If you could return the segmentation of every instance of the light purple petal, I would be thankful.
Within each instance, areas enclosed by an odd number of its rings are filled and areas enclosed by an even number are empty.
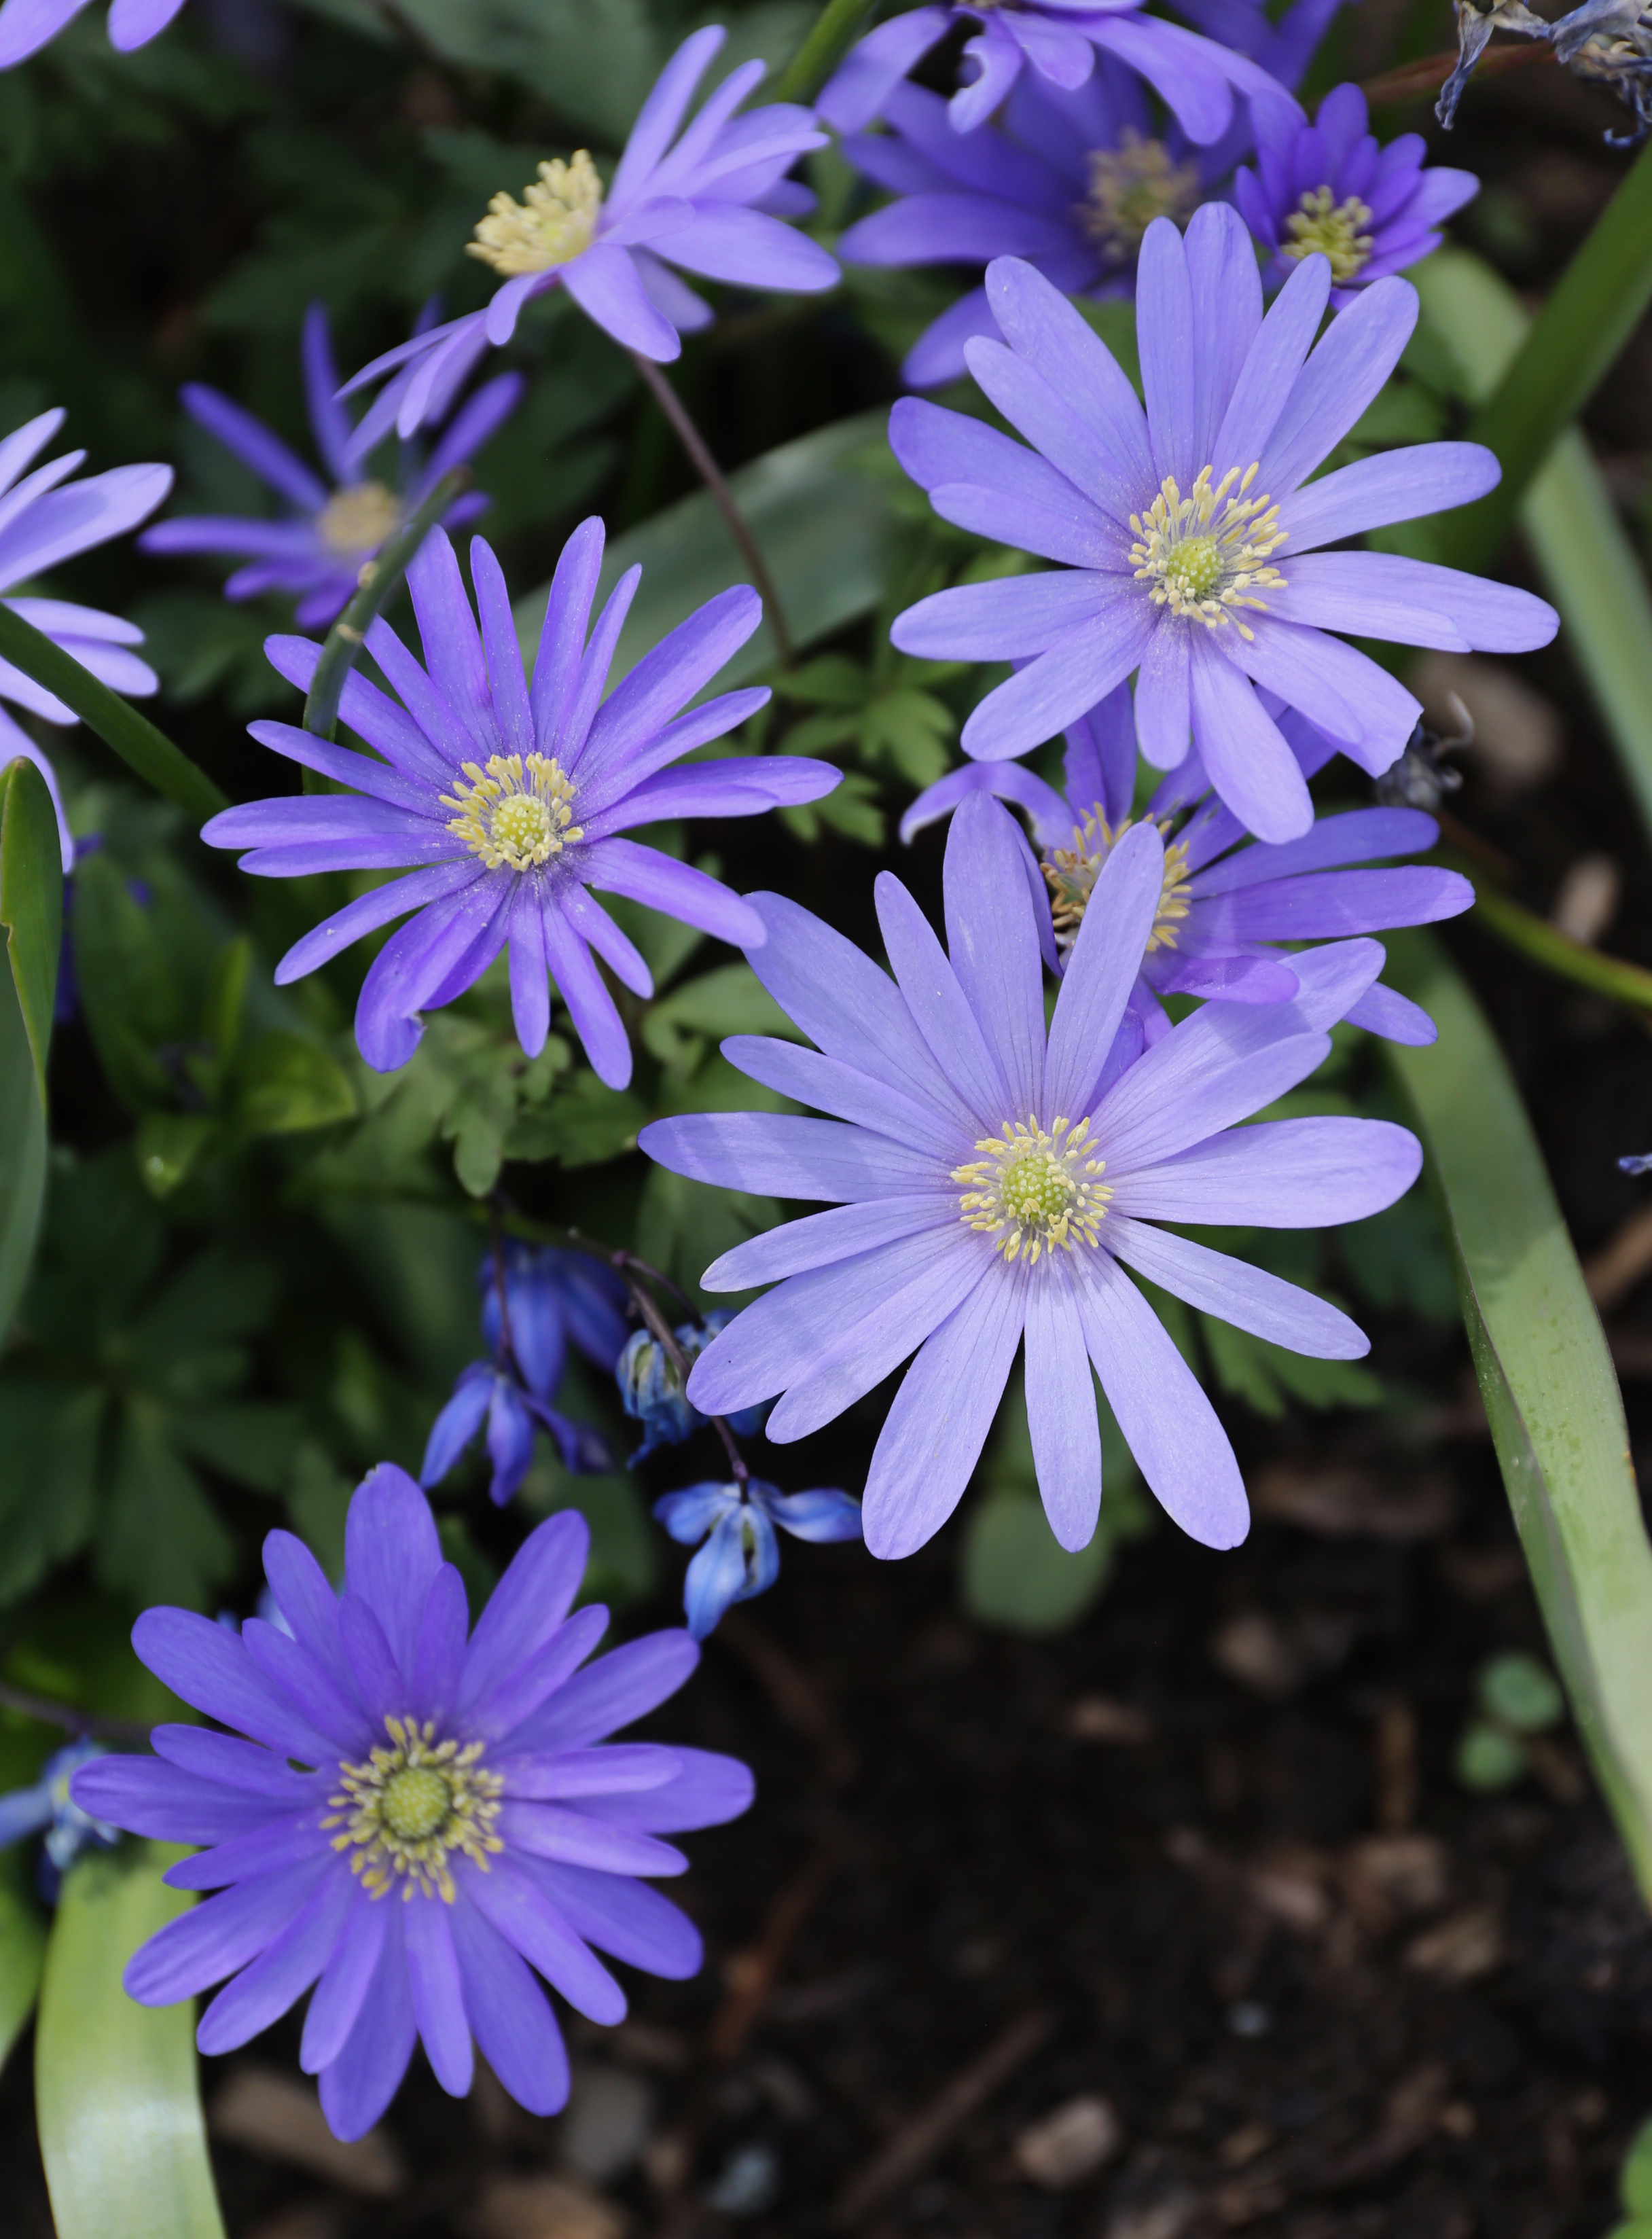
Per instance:
[[[143,2005],[163,2005],[196,1994],[249,1963],[304,1910],[325,1873],[336,1869],[336,1861],[326,1855],[309,1868],[259,1878],[211,1897],[168,1924],[145,1943],[128,1963],[122,1979],[128,1994]]]
[[[1109,1245],[1118,1256],[1184,1301],[1266,1340],[1313,1357],[1345,1359],[1363,1358],[1370,1350],[1369,1339],[1344,1313],[1311,1293],[1249,1264],[1121,1215],[1109,1221]]]
[[[847,1202],[922,1192],[937,1179],[932,1159],[846,1124],[787,1115],[734,1113],[687,1115],[649,1124],[639,1133],[639,1144],[650,1158],[670,1170],[720,1186],[823,1202]]]
[[[1283,515],[1292,555],[1339,541],[1382,526],[1443,511],[1480,497],[1496,486],[1501,470],[1496,455],[1481,444],[1443,442],[1417,445],[1361,459],[1297,490]]]
[[[1137,666],[1157,626],[1158,610],[1133,586],[1112,597],[1104,610],[988,694],[969,716],[959,741],[966,753],[981,759],[1007,758],[1025,752],[1061,731],[1111,691]],[[1087,575],[1078,579],[1094,587],[1116,580]]]
[[[1138,1170],[1118,1185],[1111,1211],[1137,1219],[1277,1227],[1312,1227],[1361,1219],[1385,1208],[1409,1188],[1421,1169],[1421,1146],[1410,1131],[1389,1122],[1331,1116],[1257,1124],[1215,1137],[1156,1167]]]
[[[1206,641],[1208,634],[1193,626],[1191,650],[1191,710],[1195,741],[1217,793],[1251,830],[1265,841],[1287,841],[1310,829],[1313,820],[1312,803],[1297,763],[1277,725],[1263,708],[1252,687],[1234,664]]]
[[[624,249],[597,243],[560,270],[567,289],[589,317],[623,346],[660,362],[670,362],[680,355],[681,344],[675,329],[653,303],[633,261]]]
[[[448,1924],[463,1979],[464,2004],[477,2044],[501,2086],[531,2114],[545,2116],[559,2112],[567,2101],[570,2079],[567,2054],[550,2004],[524,1960],[471,1902],[460,1902],[452,1908]]]
[[[494,1858],[487,1872],[464,1859],[454,1874],[463,1896],[580,2013],[610,2026],[624,2017],[627,2004],[619,1985],[562,1917],[544,1879],[541,1861],[508,1852]]]
[[[1110,1181],[1163,1160],[1260,1109],[1305,1078],[1327,1055],[1330,1043],[1323,1033],[1308,1031],[1296,1005],[1259,1010],[1219,1004],[1204,1008],[1153,1045],[1111,1087],[1096,1111],[1095,1132],[1105,1158]]]
[[[403,1943],[402,1904],[386,1903],[377,1908],[388,1916],[376,1964],[349,2036],[335,2059],[321,2071],[320,2091],[322,2108],[334,2135],[348,2142],[365,2136],[383,2114],[406,2072],[417,2037]]]
[[[1045,1512],[1057,1541],[1071,1552],[1086,1545],[1094,1534],[1102,1491],[1102,1462],[1094,1385],[1067,1253],[1057,1252],[1032,1272],[1027,1285],[1025,1341],[1026,1407],[1037,1478]]]
[[[1164,847],[1155,827],[1144,823],[1125,834],[1105,864],[1092,891],[1058,993],[1051,1027],[1042,1117],[1047,1126],[1058,1116],[1073,1120],[1085,1113],[1140,967],[1164,885]]]
[[[617,1648],[575,1676],[512,1737],[512,1750],[554,1751],[581,1747],[600,1740],[654,1709],[682,1685],[699,1663],[699,1648],[679,1627],[651,1634]]]
[[[744,1290],[831,1264],[906,1237],[923,1227],[949,1224],[956,1218],[957,1206],[952,1192],[938,1189],[926,1194],[844,1206],[786,1223],[726,1252],[703,1272],[700,1287],[713,1292]]]
[[[438,2083],[452,2097],[468,2095],[473,2078],[473,2052],[459,1963],[448,1923],[448,1909],[444,1903],[416,1899],[401,1909],[409,1990],[415,2023]]]
[[[371,1470],[353,1495],[346,1526],[346,1576],[349,1592],[360,1596],[375,1612],[402,1674],[410,1676],[415,1666],[419,1625],[431,1585],[443,1562],[438,1536],[428,1499],[413,1478],[394,1464],[383,1463]]]
[[[551,1639],[567,1613],[582,1578],[589,1548],[589,1527],[576,1510],[555,1514],[535,1527],[514,1555],[478,1619],[466,1655],[455,1705],[463,1715]]]
[[[354,1892],[350,1877],[336,1869],[326,1876],[303,1910],[209,2006],[199,2024],[196,2041],[202,2052],[214,2056],[237,2049],[278,2019],[317,1978],[335,1947]]]
[[[329,1764],[337,1757],[332,1744],[305,1720],[286,1696],[256,1671],[240,1638],[195,1612],[157,1607],[141,1615],[133,1631],[133,1644],[141,1660],[180,1698],[221,1722],[309,1765]]]
[[[391,1918],[399,1908],[375,1900],[351,1877],[351,1903],[307,2013],[301,2046],[300,2065],[313,2075],[335,2061],[350,2036],[373,1981]]]

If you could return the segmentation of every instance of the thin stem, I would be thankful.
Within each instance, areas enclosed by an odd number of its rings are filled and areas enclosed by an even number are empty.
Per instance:
[[[491,1252],[494,1283],[500,1316],[501,1346],[504,1357],[520,1370],[511,1325],[506,1273],[502,1225],[498,1208],[494,1207],[491,1226]]]
[[[610,1261],[626,1281],[641,1318],[670,1362],[685,1392],[692,1367],[676,1337],[644,1282],[632,1272],[632,1255],[621,1250],[609,1255]],[[717,1413],[706,1417],[723,1445],[734,1479],[744,1500],[749,1484],[750,1472],[726,1419]]]
[[[150,1729],[136,1722],[91,1713],[18,1690],[7,1684],[0,1682],[0,1707],[42,1723],[56,1725],[74,1735],[90,1735],[148,1744]]]
[[[634,349],[629,354],[706,486],[744,557],[763,601],[781,667],[792,665],[793,648],[779,590],[752,530],[740,512],[719,466],[660,365]]]
[[[342,688],[359,655],[367,632],[404,575],[424,540],[469,483],[469,470],[461,465],[442,476],[417,509],[361,569],[357,589],[328,634],[304,706],[302,728],[322,738],[333,738]]]
[[[1652,973],[1627,960],[1604,954],[1573,938],[1512,900],[1487,877],[1484,868],[1451,849],[1441,849],[1438,856],[1470,880],[1476,892],[1475,920],[1507,945],[1551,973],[1643,1012],[1652,1011]]]
[[[1400,65],[1362,83],[1359,89],[1371,107],[1395,106],[1417,100],[1438,90],[1457,65],[1460,55],[1455,49]],[[1483,78],[1539,63],[1557,61],[1553,48],[1544,43],[1528,42],[1523,44],[1497,47],[1486,50],[1476,65],[1476,77]]]
[[[872,0],[828,0],[778,83],[777,94],[780,101],[811,101],[872,12]]]

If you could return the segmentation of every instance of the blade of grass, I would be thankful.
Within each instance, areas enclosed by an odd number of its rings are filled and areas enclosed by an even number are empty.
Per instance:
[[[1619,519],[1583,435],[1575,429],[1563,434],[1527,489],[1519,516],[1548,593],[1562,616],[1562,640],[1586,678],[1638,801],[1645,825],[1652,832],[1652,597],[1643,564]],[[1453,249],[1431,257],[1415,274],[1427,321],[1448,346],[1474,398],[1489,395],[1518,349],[1528,323],[1519,301],[1501,278],[1477,257]],[[1646,230],[1652,254],[1651,218]]]
[[[9,661],[70,708],[107,745],[155,789],[202,822],[229,804],[216,784],[150,721],[50,639],[0,601],[0,658]]]
[[[1544,461],[1616,361],[1652,297],[1652,141],[1648,141],[1476,413],[1468,435],[1492,448],[1503,466],[1503,481],[1489,495],[1453,513],[1442,525],[1442,557],[1450,564],[1477,570],[1490,564],[1512,528],[1523,497]]]
[[[1391,981],[1430,1012],[1440,1040],[1429,1050],[1383,1046],[1428,1150],[1428,1173],[1452,1252],[1470,1347],[1511,1509],[1573,1714],[1643,1896],[1652,1903],[1652,1558],[1630,1458],[1622,1404],[1602,1330],[1515,1082],[1483,1014],[1438,942],[1423,933],[1387,935]]]

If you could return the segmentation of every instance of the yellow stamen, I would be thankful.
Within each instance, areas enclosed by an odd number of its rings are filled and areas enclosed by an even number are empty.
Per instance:
[[[1071,1128],[1067,1119],[1058,1116],[1046,1131],[1032,1117],[1006,1124],[998,1137],[980,1139],[974,1147],[986,1156],[952,1171],[951,1179],[967,1186],[960,1198],[960,1219],[972,1229],[998,1237],[993,1249],[1012,1263],[1024,1251],[1031,1266],[1057,1245],[1070,1251],[1078,1239],[1093,1247],[1111,1190],[1098,1179],[1105,1163],[1094,1156],[1088,1119]]]
[[[1286,580],[1265,561],[1287,540],[1277,508],[1265,495],[1252,500],[1244,495],[1259,468],[1254,462],[1242,474],[1236,466],[1213,484],[1211,467],[1202,468],[1187,497],[1182,495],[1175,478],[1168,475],[1144,515],[1131,515],[1130,525],[1138,541],[1130,548],[1137,581],[1150,583],[1152,601],[1212,628],[1231,622],[1247,640],[1253,635],[1237,611],[1244,606],[1265,612],[1267,601],[1254,595],[1256,588],[1284,589]]]
[[[466,251],[509,277],[550,269],[573,261],[590,246],[603,196],[602,183],[587,151],[580,149],[567,162],[558,159],[539,164],[537,183],[527,186],[522,204],[503,190],[494,195]]]
[[[1372,223],[1371,209],[1356,196],[1335,204],[1330,186],[1303,191],[1298,207],[1285,221],[1290,240],[1281,245],[1280,255],[1288,261],[1298,261],[1313,253],[1324,253],[1330,260],[1333,282],[1343,285],[1355,279],[1370,260],[1374,245],[1372,236],[1363,229]]]
[[[1136,820],[1125,818],[1115,827],[1110,827],[1098,805],[1073,828],[1071,847],[1049,850],[1040,866],[1051,890],[1052,919],[1058,947],[1065,950],[1076,940],[1091,894],[1107,858]],[[1145,952],[1176,947],[1178,928],[1191,906],[1182,888],[1190,875],[1187,844],[1179,840],[1166,845],[1161,894]],[[1168,823],[1158,827],[1167,833]]]
[[[1085,158],[1090,174],[1086,196],[1075,210],[1081,230],[1114,262],[1127,262],[1135,257],[1149,225],[1161,215],[1184,225],[1198,203],[1201,189],[1197,163],[1173,165],[1163,143],[1125,127],[1116,149],[1090,150]]]
[[[323,1828],[342,1828],[333,1838],[334,1850],[351,1852],[350,1867],[375,1900],[400,1885],[403,1899],[435,1896],[451,1904],[456,1897],[448,1856],[456,1850],[486,1871],[489,1857],[505,1847],[492,1828],[501,1809],[503,1777],[478,1768],[484,1744],[436,1741],[435,1723],[386,1717],[391,1746],[375,1746],[364,1764],[340,1763],[340,1791],[331,1797]]]
[[[440,796],[443,804],[459,812],[447,826],[491,869],[508,868],[521,873],[542,864],[582,837],[583,828],[571,823],[574,783],[561,770],[557,761],[534,753],[527,755],[493,755],[484,767],[468,761],[453,795]]]
[[[402,512],[399,499],[382,482],[372,480],[336,490],[318,515],[316,524],[322,540],[329,550],[350,557],[375,553],[399,524]]]

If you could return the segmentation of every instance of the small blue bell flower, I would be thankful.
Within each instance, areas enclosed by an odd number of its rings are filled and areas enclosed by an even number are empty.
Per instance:
[[[861,1504],[841,1491],[823,1488],[786,1496],[766,1483],[752,1479],[743,1494],[738,1485],[706,1482],[663,1497],[654,1504],[654,1514],[674,1540],[687,1546],[706,1540],[688,1565],[683,1594],[688,1630],[696,1640],[706,1638],[732,1605],[765,1592],[779,1578],[780,1557],[776,1525],[800,1539],[820,1544],[862,1538]]]
[[[620,1357],[614,1373],[626,1413],[644,1425],[644,1442],[629,1458],[632,1467],[663,1445],[682,1444],[708,1420],[687,1398],[676,1368],[658,1340],[645,1328],[634,1332]],[[690,1370],[700,1354],[733,1317],[730,1309],[710,1312],[701,1324],[682,1324],[673,1333]],[[760,1405],[729,1418],[731,1429],[739,1436],[754,1436],[761,1428],[767,1410]]]
[[[45,1764],[34,1786],[0,1796],[0,1848],[37,1833],[44,1836],[36,1871],[37,1886],[43,1901],[55,1905],[63,1876],[87,1847],[110,1848],[120,1839],[118,1830],[83,1811],[70,1796],[70,1777],[84,1763],[106,1753],[97,1744],[81,1737],[54,1753]]]

